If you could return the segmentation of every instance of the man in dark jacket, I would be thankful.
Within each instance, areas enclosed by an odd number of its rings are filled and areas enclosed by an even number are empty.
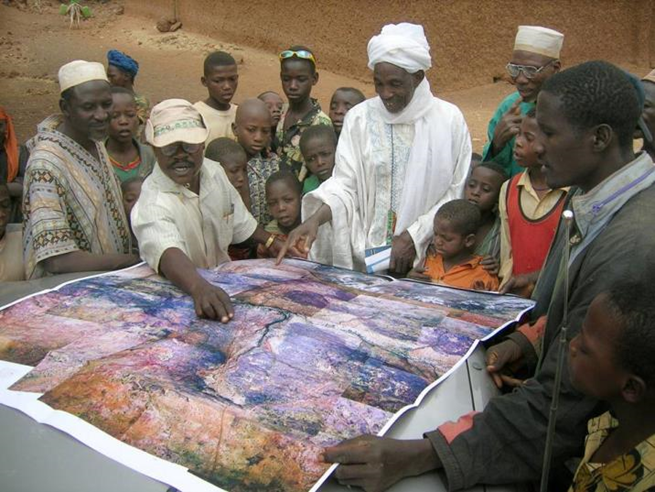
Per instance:
[[[655,264],[655,238],[650,211],[655,209],[655,167],[648,154],[633,155],[632,138],[641,110],[641,102],[637,92],[623,71],[606,62],[589,62],[554,75],[544,85],[537,102],[537,117],[541,133],[538,149],[550,188],[574,186],[567,208],[575,213],[571,236],[567,239],[563,226],[559,229],[534,294],[537,303],[532,315],[534,321],[547,314],[547,322],[524,327],[489,352],[495,359],[496,371],[511,363],[534,367],[534,376],[511,393],[491,400],[483,412],[465,415],[457,422],[444,424],[421,440],[403,441],[363,436],[326,450],[325,460],[345,464],[336,470],[336,477],[345,484],[362,486],[367,491],[384,490],[402,478],[440,468],[446,472],[449,491],[466,488],[478,483],[494,484],[536,481],[540,478],[557,357],[557,338],[562,325],[565,296],[562,252],[566,240],[572,245],[569,266],[569,339],[576,335],[591,301],[619,279],[638,278]],[[557,431],[553,450],[554,468],[581,451],[588,419],[602,410],[599,402],[581,394],[571,387],[565,365],[557,419]]]

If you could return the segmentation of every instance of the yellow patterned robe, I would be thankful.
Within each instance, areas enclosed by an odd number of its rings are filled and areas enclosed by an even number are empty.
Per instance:
[[[619,426],[618,421],[612,417],[610,413],[606,413],[589,421],[585,449],[585,455],[576,473],[569,492],[622,492],[626,491],[639,492],[655,491],[655,434],[639,444],[633,449],[609,463],[602,464],[591,463],[590,459],[608,436],[611,430]]]

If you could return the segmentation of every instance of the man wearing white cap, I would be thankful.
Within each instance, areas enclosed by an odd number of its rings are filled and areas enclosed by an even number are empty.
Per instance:
[[[383,247],[391,247],[389,271],[404,275],[424,254],[433,233],[433,219],[437,209],[445,202],[461,197],[470,164],[471,148],[469,132],[461,112],[457,107],[433,96],[424,72],[431,67],[430,48],[421,25],[402,23],[384,26],[380,34],[372,38],[368,45],[368,56],[378,97],[363,102],[347,113],[339,140],[333,177],[303,198],[303,223],[289,235],[287,246],[304,237],[311,258],[319,262],[352,269],[365,270],[365,256]]]
[[[204,144],[209,132],[200,113],[190,102],[180,99],[168,99],[153,107],[146,125],[145,138],[153,146],[158,164],[143,184],[140,197],[131,214],[132,225],[143,259],[154,269],[192,296],[197,315],[228,322],[234,314],[228,294],[207,281],[197,272],[197,268],[213,268],[229,260],[227,252],[229,245],[249,241],[263,245],[275,255],[282,246],[282,241],[274,235],[265,232],[246,208],[238,192],[230,183],[222,167],[217,163],[204,158]]]
[[[39,133],[28,143],[31,153],[24,181],[24,256],[27,279],[39,278],[48,274],[119,269],[136,263],[139,257],[131,252],[131,239],[123,206],[120,187],[103,144],[108,129],[112,97],[103,64],[78,60],[62,66],[59,72],[61,114],[50,116],[37,127]]]
[[[483,161],[493,161],[503,166],[511,176],[525,170],[516,163],[513,153],[515,137],[518,133],[523,116],[535,107],[537,97],[542,85],[550,76],[559,71],[561,66],[559,58],[564,36],[555,30],[537,26],[519,26],[511,59],[506,68],[517,90],[504,99],[494,114],[488,126],[488,141],[484,148]]]

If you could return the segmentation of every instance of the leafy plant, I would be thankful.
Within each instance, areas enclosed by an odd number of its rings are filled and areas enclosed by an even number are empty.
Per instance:
[[[60,7],[60,14],[68,16],[70,19],[70,28],[73,28],[73,26],[78,27],[82,19],[86,19],[91,17],[92,13],[91,9],[87,6],[80,5],[80,0],[70,0],[69,5],[62,4]]]

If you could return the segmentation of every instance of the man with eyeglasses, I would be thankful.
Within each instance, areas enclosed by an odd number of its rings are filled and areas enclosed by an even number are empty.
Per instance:
[[[510,177],[523,171],[516,161],[513,154],[515,137],[518,133],[523,116],[535,107],[538,94],[544,82],[551,76],[559,71],[561,66],[559,58],[564,36],[555,30],[537,26],[519,26],[511,61],[507,64],[506,69],[517,91],[504,98],[488,125],[488,141],[484,148],[483,161],[493,161],[503,166],[509,173]]]
[[[284,243],[276,236],[265,232],[246,208],[236,189],[232,186],[220,165],[203,157],[208,131],[199,112],[190,102],[180,99],[169,99],[155,106],[146,125],[146,139],[153,147],[158,164],[143,184],[141,195],[131,214],[132,224],[142,257],[150,266],[192,297],[197,315],[227,323],[235,314],[227,293],[206,280],[198,273],[197,268],[213,268],[229,260],[227,253],[229,245],[251,241],[264,246],[276,255]]]

